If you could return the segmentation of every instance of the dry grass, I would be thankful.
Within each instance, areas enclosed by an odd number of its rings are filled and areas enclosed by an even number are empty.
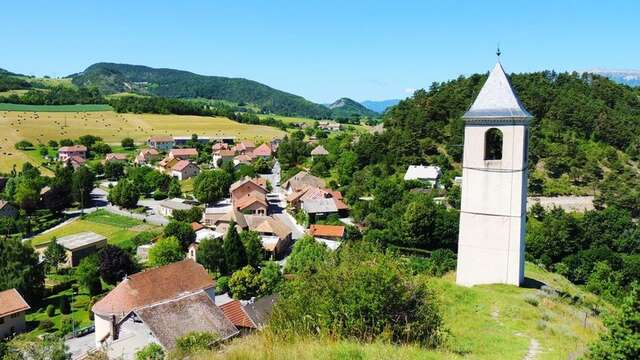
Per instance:
[[[143,114],[119,114],[112,112],[28,112],[0,111],[0,172],[9,172],[14,164],[21,166],[22,162],[30,161],[38,164],[36,160],[14,148],[14,144],[21,140],[27,140],[35,144],[67,138],[75,139],[83,135],[90,134],[101,137],[108,143],[119,143],[123,137],[131,137],[139,143],[152,135],[189,135],[196,133],[202,136],[235,136],[240,139],[252,139],[256,141],[266,141],[276,137],[282,137],[285,133],[272,127],[243,124],[235,122],[223,117]]]

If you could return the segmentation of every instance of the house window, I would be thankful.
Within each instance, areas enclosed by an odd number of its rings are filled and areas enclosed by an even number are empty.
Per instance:
[[[4,317],[0,317],[0,324],[3,324],[4,322]]]
[[[485,145],[484,160],[501,160],[502,158],[503,140],[503,136],[501,131],[495,128],[491,128],[485,132]]]

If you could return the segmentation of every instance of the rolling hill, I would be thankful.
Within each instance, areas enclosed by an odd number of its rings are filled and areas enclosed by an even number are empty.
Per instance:
[[[106,94],[112,94],[126,92],[147,95],[152,95],[170,98],[200,98],[231,101],[237,103],[251,103],[259,107],[262,111],[291,116],[302,116],[316,118],[324,118],[331,116],[331,111],[323,106],[309,101],[299,96],[275,89],[255,81],[239,78],[200,75],[186,71],[162,68],[154,68],[138,65],[107,63],[97,63],[90,66],[82,72],[70,75],[74,84],[79,86],[96,87]]]
[[[377,117],[380,115],[378,113],[367,108],[361,104],[351,99],[347,98],[340,98],[331,104],[326,106],[331,110],[332,118],[346,118],[350,117],[354,115],[372,117]]]

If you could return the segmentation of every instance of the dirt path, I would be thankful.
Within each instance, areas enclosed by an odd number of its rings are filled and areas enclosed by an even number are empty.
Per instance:
[[[540,352],[541,352],[540,344],[535,338],[531,338],[529,346],[528,351],[523,360],[535,360]]]

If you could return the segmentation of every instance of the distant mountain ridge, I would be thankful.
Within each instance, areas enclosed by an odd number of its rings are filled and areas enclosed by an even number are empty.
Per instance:
[[[79,86],[95,86],[106,94],[129,92],[146,95],[153,95],[170,98],[201,98],[254,104],[264,111],[284,115],[318,118],[331,117],[331,111],[325,107],[307,100],[299,96],[275,89],[258,82],[241,78],[235,78],[201,75],[186,71],[164,68],[155,68],[139,65],[108,63],[97,63],[90,66],[82,72],[70,75],[73,83]]]
[[[366,100],[361,102],[362,105],[371,110],[379,113],[383,113],[387,108],[397,105],[400,101],[400,99],[390,99],[388,100],[379,100],[381,101]]]
[[[377,117],[380,115],[378,113],[367,108],[361,104],[351,99],[347,98],[341,98],[330,104],[326,105],[331,111],[333,118],[346,118],[350,117],[354,115],[361,116],[373,117]]]
[[[625,70],[607,69],[599,68],[596,68],[585,71],[586,72],[596,74],[607,77],[611,80],[621,84],[632,86],[640,86],[640,70],[635,70],[631,69]]]

